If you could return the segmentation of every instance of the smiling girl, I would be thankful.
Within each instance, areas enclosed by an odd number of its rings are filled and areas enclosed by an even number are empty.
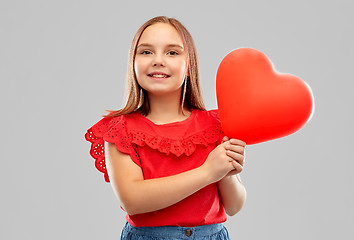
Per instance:
[[[104,173],[105,180],[110,183],[126,215],[127,222],[122,231],[121,239],[229,239],[228,232],[222,223],[227,220],[226,214],[232,216],[242,209],[246,196],[246,191],[240,180],[239,174],[243,169],[245,149],[245,143],[239,140],[226,137],[222,132],[217,110],[205,111],[200,90],[198,60],[193,40],[190,34],[178,20],[165,17],[156,17],[146,22],[135,34],[130,51],[128,67],[128,80],[129,94],[126,104],[122,110],[112,111],[88,130],[85,136],[92,144],[90,153],[96,160],[96,168]]]

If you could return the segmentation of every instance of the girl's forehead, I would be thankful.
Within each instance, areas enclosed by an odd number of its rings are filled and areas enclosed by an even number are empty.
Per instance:
[[[177,44],[182,46],[183,48],[183,42],[182,38],[180,34],[171,24],[165,23],[157,23],[152,25],[151,25],[144,30],[140,38],[138,45],[143,43],[150,44]]]

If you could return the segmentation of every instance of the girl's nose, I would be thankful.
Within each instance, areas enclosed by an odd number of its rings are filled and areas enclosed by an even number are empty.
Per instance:
[[[164,66],[164,64],[163,57],[161,56],[156,55],[153,61],[153,66]]]

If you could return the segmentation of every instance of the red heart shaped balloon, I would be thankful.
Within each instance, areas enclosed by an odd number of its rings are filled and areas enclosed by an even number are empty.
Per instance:
[[[295,132],[305,125],[312,115],[313,107],[313,97],[310,88],[304,81],[297,77],[292,75],[279,73],[274,69],[273,65],[266,55],[256,49],[246,48],[242,48],[233,51],[226,56],[220,64],[217,72],[216,83],[216,88],[218,107],[222,128],[226,136],[243,140],[248,144],[254,144],[286,136]]]

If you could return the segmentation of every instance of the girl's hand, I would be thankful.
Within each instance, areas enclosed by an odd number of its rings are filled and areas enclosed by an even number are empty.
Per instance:
[[[206,171],[208,176],[209,176],[212,183],[220,180],[227,175],[234,175],[242,171],[242,166],[244,162],[244,152],[245,144],[243,141],[235,139],[229,139],[228,137],[224,137],[223,142],[219,145],[212,151],[210,153],[204,164],[200,167]]]
[[[245,151],[246,143],[240,140],[236,139],[230,139],[229,137],[225,136],[222,141],[222,143],[229,142],[227,143],[230,143],[225,146],[226,152],[227,155],[233,159],[232,164],[234,168],[234,169],[227,174],[227,176],[235,175],[241,172],[242,172],[245,161],[245,157],[246,149]]]

